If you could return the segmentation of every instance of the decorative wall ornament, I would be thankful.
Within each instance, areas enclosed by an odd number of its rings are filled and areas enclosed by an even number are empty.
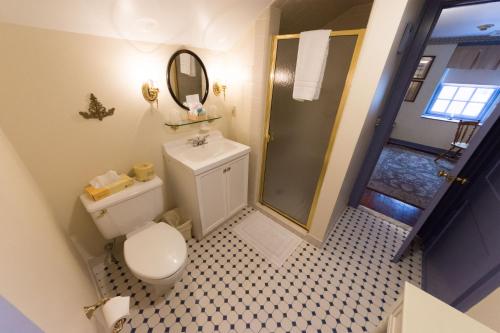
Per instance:
[[[88,110],[88,112],[79,112],[79,113],[83,118],[88,119],[99,119],[99,121],[102,121],[104,117],[110,116],[114,114],[114,112],[115,108],[111,108],[108,110],[103,106],[101,102],[99,102],[96,96],[92,93],[90,93],[90,100]]]

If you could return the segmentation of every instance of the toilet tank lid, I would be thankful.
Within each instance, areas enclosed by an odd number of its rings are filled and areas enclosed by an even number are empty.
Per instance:
[[[140,182],[136,181],[133,185],[123,190],[98,201],[94,201],[85,193],[80,196],[80,199],[86,209],[89,213],[93,213],[100,210],[113,206],[119,203],[133,198],[144,193],[152,190],[162,186],[163,182],[157,175],[153,179],[145,182]]]

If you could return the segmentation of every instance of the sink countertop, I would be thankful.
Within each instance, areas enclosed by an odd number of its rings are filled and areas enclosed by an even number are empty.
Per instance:
[[[196,176],[226,163],[237,158],[245,155],[250,152],[250,147],[228,139],[224,138],[220,131],[210,131],[208,135],[206,144],[200,146],[194,147],[188,141],[188,139],[203,135],[200,134],[192,135],[176,140],[168,142],[163,145],[164,152],[168,157],[173,159],[180,163],[192,171]]]

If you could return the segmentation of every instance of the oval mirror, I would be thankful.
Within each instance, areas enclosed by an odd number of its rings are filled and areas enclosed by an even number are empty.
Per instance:
[[[193,51],[182,49],[173,54],[169,61],[167,69],[167,82],[170,93],[177,104],[184,109],[189,110],[189,103],[200,102],[202,105],[206,100],[208,96],[208,92],[209,82],[205,66],[199,57]]]

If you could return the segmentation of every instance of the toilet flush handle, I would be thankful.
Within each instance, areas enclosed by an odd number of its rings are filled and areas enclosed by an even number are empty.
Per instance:
[[[97,217],[97,218],[101,218],[102,217],[107,213],[107,209],[101,209],[98,216]]]

